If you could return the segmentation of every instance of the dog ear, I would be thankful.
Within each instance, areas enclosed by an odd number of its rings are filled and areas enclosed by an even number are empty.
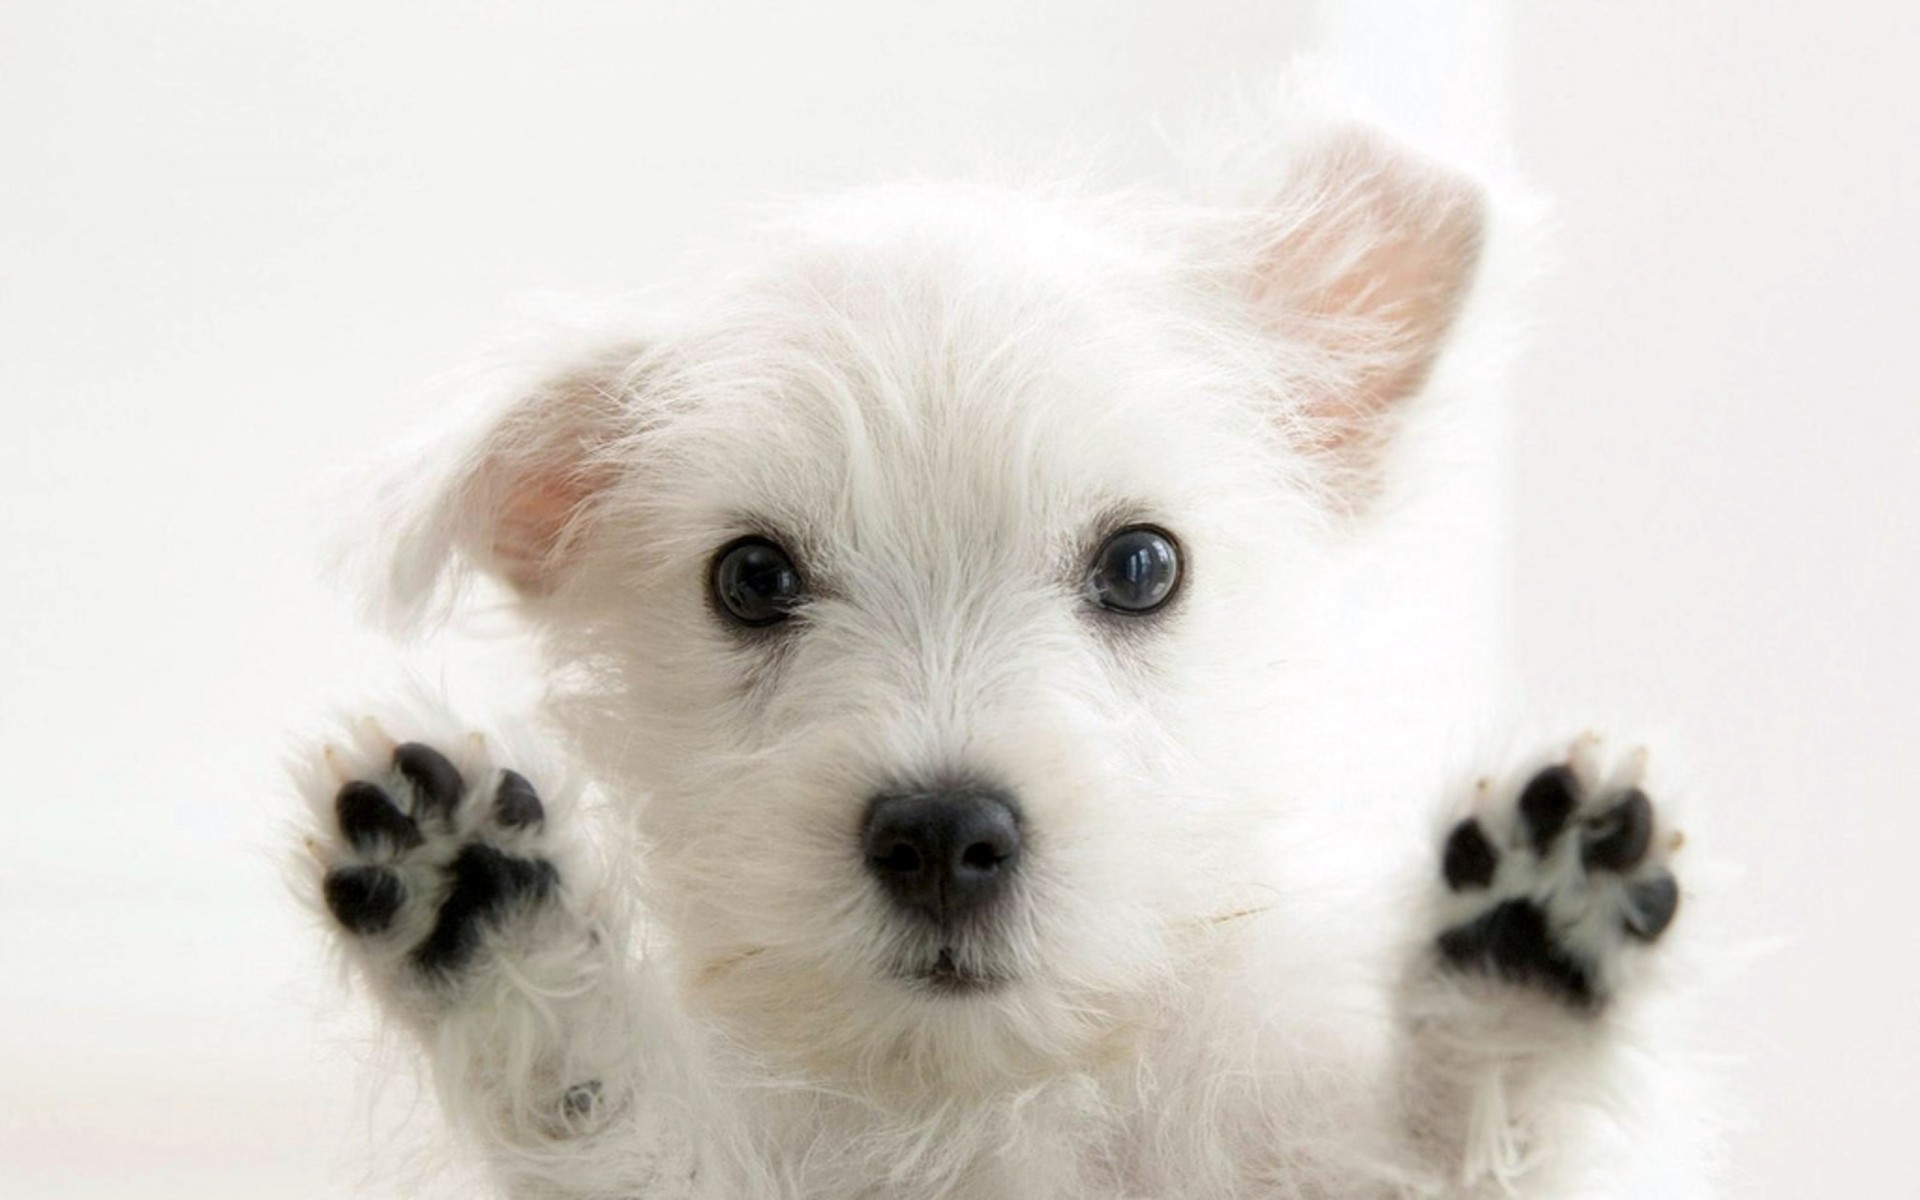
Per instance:
[[[473,420],[438,450],[409,454],[391,477],[399,482],[385,499],[397,535],[384,592],[393,616],[405,623],[418,618],[435,600],[448,601],[465,575],[475,572],[497,579],[523,600],[549,595],[564,582],[587,541],[600,503],[622,476],[616,447],[637,428],[644,347],[621,341],[574,354],[559,362],[489,372],[500,377],[481,389],[489,397]],[[419,478],[421,462],[446,464]]]
[[[1341,501],[1357,508],[1377,490],[1379,460],[1405,403],[1422,391],[1469,294],[1481,253],[1487,215],[1481,191],[1469,180],[1398,149],[1370,131],[1350,129],[1319,136],[1294,159],[1276,198],[1262,207],[1242,278],[1260,325],[1286,345],[1282,381],[1292,401],[1284,416],[1290,441],[1327,465]]]

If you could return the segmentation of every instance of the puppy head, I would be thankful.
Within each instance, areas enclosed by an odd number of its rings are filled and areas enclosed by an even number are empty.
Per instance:
[[[739,268],[687,301],[671,324],[566,361],[488,423],[405,537],[394,580],[416,596],[460,566],[492,574],[517,592],[555,661],[559,709],[615,793],[630,798],[650,852],[634,869],[675,942],[691,1002],[732,1023],[763,1051],[820,1069],[940,1078],[943,1087],[1024,1076],[1106,1052],[1204,952],[1215,920],[1258,899],[1250,832],[1289,790],[1289,725],[1327,533],[1365,504],[1398,410],[1422,385],[1466,292],[1481,231],[1473,190],[1360,134],[1339,134],[1302,153],[1283,183],[1246,206],[1174,209],[982,189],[902,188],[826,202],[766,231]]]

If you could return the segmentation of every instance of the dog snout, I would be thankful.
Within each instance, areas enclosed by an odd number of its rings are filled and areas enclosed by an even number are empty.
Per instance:
[[[984,785],[948,789],[885,793],[872,798],[862,833],[867,866],[896,905],[943,925],[984,908],[1005,893],[1021,858],[1023,841],[1017,807],[1010,794]]]

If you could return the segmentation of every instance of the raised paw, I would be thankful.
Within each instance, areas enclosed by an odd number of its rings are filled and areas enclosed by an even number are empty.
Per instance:
[[[1679,909],[1680,889],[1668,862],[1680,836],[1664,829],[1643,786],[1645,752],[1632,752],[1609,770],[1603,768],[1599,739],[1590,736],[1579,739],[1564,760],[1534,772],[1503,796],[1483,782],[1481,811],[1454,826],[1443,849],[1442,875],[1449,893],[1436,946],[1441,961],[1449,970],[1498,979],[1539,990],[1580,1009],[1598,1010],[1615,994],[1631,946],[1654,943],[1669,929]]]
[[[473,969],[492,936],[548,905],[560,892],[560,874],[545,848],[546,809],[531,782],[516,772],[491,765],[478,738],[454,748],[463,763],[423,742],[393,743],[369,728],[362,728],[353,748],[327,750],[323,787],[339,780],[321,820],[327,829],[311,844],[323,867],[321,895],[334,921],[382,971],[437,985]]]

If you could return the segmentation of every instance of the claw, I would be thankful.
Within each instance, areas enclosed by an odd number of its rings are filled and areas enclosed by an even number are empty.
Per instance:
[[[1575,739],[1568,750],[1566,764],[1580,784],[1583,791],[1591,791],[1598,784],[1601,771],[1600,761],[1603,738],[1598,732],[1587,730]]]
[[[1638,746],[1621,758],[1607,779],[1601,793],[1608,796],[1618,795],[1641,788],[1646,778],[1650,757],[1648,747]]]
[[[336,788],[350,781],[353,777],[344,762],[341,750],[330,741],[322,746],[322,758]]]
[[[396,739],[388,733],[376,718],[370,715],[364,715],[353,721],[353,731],[362,740],[374,748],[384,756],[389,755],[398,743]]]

